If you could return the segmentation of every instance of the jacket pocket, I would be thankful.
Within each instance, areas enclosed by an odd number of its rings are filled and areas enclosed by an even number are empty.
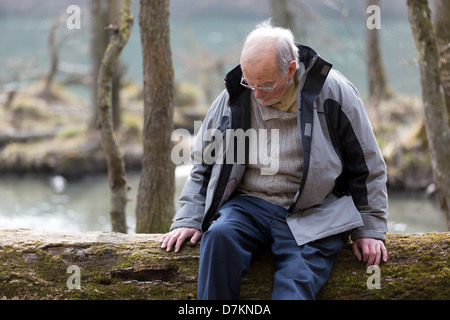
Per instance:
[[[351,196],[343,196],[339,198],[332,194],[330,194],[321,205],[316,206],[288,215],[287,222],[296,241],[299,246],[312,241],[317,240],[351,230],[360,227],[364,225],[360,213],[355,206]]]

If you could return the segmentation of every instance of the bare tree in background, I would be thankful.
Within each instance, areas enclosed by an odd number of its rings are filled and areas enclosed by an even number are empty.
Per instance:
[[[272,12],[273,17],[273,21],[276,25],[288,28],[292,31],[295,32],[296,28],[295,21],[292,13],[289,7],[289,0],[271,0]]]
[[[43,90],[40,94],[43,98],[47,99],[51,99],[56,97],[52,90],[52,84],[55,76],[58,70],[59,58],[59,50],[63,42],[63,40],[57,41],[56,36],[57,30],[61,22],[62,16],[57,18],[52,25],[49,32],[48,41],[48,46],[50,54],[51,61],[49,70],[45,78],[45,82]]]
[[[309,31],[308,29],[309,25],[312,21],[320,19],[319,14],[315,11],[311,1],[305,0],[271,0],[271,10],[274,24],[291,30],[294,34],[298,41],[303,43],[307,42]]]
[[[101,135],[102,145],[105,151],[108,167],[109,184],[111,191],[111,201],[110,212],[112,227],[113,231],[118,232],[127,233],[126,216],[127,193],[129,188],[125,178],[125,165],[121,153],[115,140],[113,127],[111,97],[112,95],[112,81],[114,73],[118,63],[119,55],[129,39],[133,23],[133,19],[131,12],[132,0],[124,0],[122,9],[120,15],[119,27],[111,27],[111,37],[100,66],[98,78],[98,112],[99,118],[98,125]]]
[[[437,39],[437,43],[440,54],[441,60],[441,80],[443,84],[446,99],[447,113],[450,114],[450,19],[449,21],[450,13],[450,1],[446,0],[435,0],[434,13],[434,23],[435,31]]]
[[[367,61],[369,85],[369,96],[370,102],[377,107],[380,101],[388,99],[392,97],[392,93],[388,86],[386,78],[386,74],[384,66],[382,52],[380,48],[379,31],[377,28],[366,28],[366,45]],[[367,7],[373,5],[380,6],[380,0],[366,0]]]
[[[119,0],[91,0],[91,29],[92,33],[91,44],[91,49],[92,79],[91,92],[93,108],[90,120],[88,126],[89,129],[94,130],[97,128],[98,115],[97,104],[98,90],[97,77],[103,55],[109,42],[109,32],[105,29],[111,24],[117,23],[117,19],[119,15]],[[118,65],[115,69],[113,77],[112,92],[113,126],[114,130],[119,126],[120,120],[120,109],[119,100],[120,80],[122,69],[119,62]]]
[[[427,0],[407,0],[408,12],[410,22],[417,50],[419,63],[421,84],[428,144],[431,157],[432,169],[436,187],[436,194],[443,214],[447,224],[447,229],[450,231],[450,138],[449,115],[445,100],[445,96],[441,80],[440,58],[435,34],[433,28],[430,11]]]
[[[142,163],[141,179],[139,186],[136,210],[136,233],[156,233],[166,231],[174,212],[175,166],[171,160],[171,151],[172,147],[171,136],[173,129],[173,115],[174,73],[170,43],[169,10],[169,0],[141,0],[139,18],[143,58],[144,80],[144,147]]]

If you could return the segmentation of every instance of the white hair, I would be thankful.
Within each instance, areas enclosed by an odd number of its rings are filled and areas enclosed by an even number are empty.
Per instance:
[[[276,43],[276,59],[279,70],[281,74],[286,74],[289,63],[294,60],[297,61],[299,56],[298,49],[295,43],[294,36],[291,30],[286,28],[276,27],[272,25],[271,19],[268,19],[257,25],[254,30],[249,33],[244,43],[244,47],[255,40]]]

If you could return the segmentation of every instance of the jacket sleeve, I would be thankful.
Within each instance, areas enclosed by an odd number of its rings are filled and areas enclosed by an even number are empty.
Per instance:
[[[205,131],[219,128],[220,123],[228,104],[228,95],[225,90],[214,102],[206,115],[195,141],[191,154],[191,161],[193,165],[188,178],[180,196],[179,201],[180,207],[173,218],[170,230],[180,227],[189,227],[201,230],[202,221],[205,214],[205,206],[210,178],[214,164],[206,157],[204,157],[204,151],[211,142],[209,139],[204,139]]]
[[[344,165],[344,177],[355,204],[361,215],[365,226],[355,229],[351,234],[352,239],[365,238],[376,238],[384,241],[387,230],[388,200],[386,183],[387,179],[386,165],[381,153],[366,111],[357,91],[351,83],[346,78],[341,87],[341,112],[339,116],[338,133],[341,145],[342,156]]]

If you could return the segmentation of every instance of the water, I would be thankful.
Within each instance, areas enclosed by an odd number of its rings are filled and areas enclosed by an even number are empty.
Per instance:
[[[109,215],[109,188],[106,176],[96,176],[76,181],[68,181],[63,191],[59,192],[51,187],[49,178],[38,176],[26,176],[20,177],[0,177],[0,228],[26,228],[51,231],[72,232],[97,231],[111,231],[111,227]],[[407,233],[445,231],[445,224],[436,202],[424,196],[390,193],[390,212],[388,223],[390,233]],[[134,233],[135,225],[135,210],[139,178],[139,174],[129,174],[127,179],[132,188],[128,195],[130,200],[127,206],[127,222],[129,229],[129,233]],[[176,208],[178,198],[187,176],[189,170],[189,166],[179,166],[176,172],[177,179],[175,200]]]
[[[269,17],[269,15],[256,14],[252,16],[232,15],[217,16],[213,15],[198,16],[174,12],[171,16],[171,42],[176,81],[200,82],[199,72],[202,71],[216,78],[218,84],[212,84],[215,93],[223,88],[223,74],[232,66],[238,63],[241,45],[245,36],[259,22]],[[48,31],[56,17],[43,17],[32,15],[26,17],[0,17],[0,30],[3,34],[0,38],[0,87],[25,84],[39,76],[45,75],[50,62],[47,45]],[[365,25],[364,14],[358,19],[345,20],[335,17],[323,17],[303,23],[308,26],[306,36],[297,36],[297,41],[314,48],[337,69],[344,73],[357,87],[363,97],[367,94],[367,71],[365,59]],[[388,81],[397,94],[416,94],[420,91],[419,70],[414,61],[417,55],[409,23],[407,17],[399,18],[390,18],[384,14],[380,31],[380,43],[383,53]],[[60,53],[60,65],[62,69],[88,73],[90,62],[89,47],[91,34],[88,15],[84,13],[80,30],[66,30],[65,23],[61,24],[57,35],[58,39],[64,39]],[[142,84],[142,63],[139,28],[136,15],[136,20],[128,43],[121,55],[121,60],[126,66],[126,77],[138,84]],[[64,78],[68,74],[59,73],[58,79]],[[219,59],[224,64],[218,68]],[[85,87],[84,94],[89,97],[88,93]],[[60,4],[62,12],[64,7]]]

